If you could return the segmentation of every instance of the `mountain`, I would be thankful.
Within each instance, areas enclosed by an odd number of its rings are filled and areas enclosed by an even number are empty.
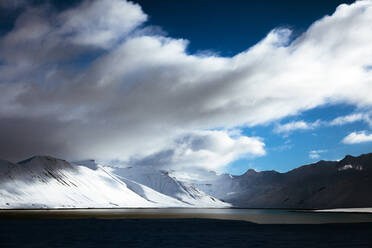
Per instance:
[[[281,173],[274,171],[269,171],[257,172],[251,169],[241,176],[230,176],[224,175],[218,176],[206,183],[193,184],[207,193],[233,204],[234,207],[259,208],[285,208],[308,209],[345,208],[372,207],[372,201],[371,193],[372,185],[372,153],[354,157],[349,155],[339,161],[320,161],[316,163],[303,166],[285,173]]]
[[[137,166],[139,167],[115,168],[111,168],[113,173],[124,181],[131,180],[136,182],[147,186],[152,189],[165,195],[169,196],[182,202],[188,204],[199,207],[207,207],[214,206],[225,207],[230,205],[222,202],[216,198],[209,195],[205,193],[193,185],[187,182],[182,182],[171,176],[168,171],[159,170],[155,168],[148,166]]]
[[[0,208],[94,208],[119,207],[194,207],[194,205],[183,202],[169,196],[160,193],[146,186],[136,182],[118,177],[93,161],[73,163],[47,156],[36,156],[18,163],[13,163],[1,160],[0,163]],[[217,200],[214,204],[210,204],[209,207],[224,206],[228,205]]]
[[[196,179],[192,180],[178,177],[176,172],[160,170],[150,166],[141,166],[121,168],[102,166],[91,160],[71,163],[66,161],[47,156],[36,156],[18,163],[0,160],[0,208],[93,208],[126,207],[154,208],[161,207],[217,207],[270,208],[319,209],[342,208],[355,208],[372,207],[371,189],[372,185],[372,153],[354,157],[349,155],[339,161],[322,161],[297,168],[285,173],[270,171],[257,172],[251,169],[242,175],[236,176],[225,174],[219,175],[214,172],[208,172],[203,176],[204,180]]]

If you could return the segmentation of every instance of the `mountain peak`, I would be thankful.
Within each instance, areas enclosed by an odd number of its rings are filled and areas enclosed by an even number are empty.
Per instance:
[[[56,158],[48,155],[37,155],[33,156],[27,159],[23,160],[17,163],[20,164],[24,164],[28,163],[32,161],[38,160],[38,161],[42,160],[40,161],[52,161],[56,162],[58,161],[62,161],[66,162],[65,160]]]
[[[25,166],[30,169],[35,170],[43,170],[48,169],[46,170],[64,169],[68,169],[72,170],[76,169],[75,166],[74,166],[65,160],[46,155],[37,155],[24,160],[17,163],[18,165]]]
[[[349,160],[357,160],[355,159],[362,160],[372,160],[372,153],[365,153],[367,154],[362,154],[358,156],[347,155],[340,161]]]
[[[372,164],[372,153],[366,153],[368,154],[363,154],[359,156],[355,157],[350,155],[345,156],[342,160],[339,161],[337,167],[340,168],[346,165],[350,165],[354,167],[358,167],[356,166],[362,167],[365,169],[371,168]]]
[[[351,155],[346,155],[343,160],[348,159],[354,159],[355,157]],[[361,156],[362,156],[362,155],[361,154]]]
[[[258,173],[259,172],[257,172],[253,169],[249,169],[242,175],[254,175]]]

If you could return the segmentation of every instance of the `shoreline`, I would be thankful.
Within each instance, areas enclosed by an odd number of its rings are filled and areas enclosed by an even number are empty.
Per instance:
[[[250,208],[230,207],[224,208],[226,207],[150,207],[152,208],[146,207],[134,207],[136,208],[124,207],[103,208],[101,207],[97,208],[91,207],[86,208],[0,208],[0,212],[11,211],[70,211],[89,210],[93,211],[108,210],[118,211],[119,210],[163,210],[167,209],[172,210],[201,210],[205,209],[218,210],[278,210],[298,212],[315,212],[324,213],[372,213],[372,207],[360,208],[345,208],[323,209],[307,209],[285,208]]]
[[[208,219],[231,220],[237,220],[250,222],[260,224],[316,224],[339,223],[356,223],[365,222],[372,223],[372,213],[354,212],[343,212],[345,213],[307,210],[281,209],[231,209],[221,208],[217,209],[173,208],[121,208],[109,209],[104,209],[12,209],[0,210],[0,220],[20,220],[57,219],[113,219],[172,219]]]
[[[337,208],[335,209],[328,209],[312,210],[313,212],[324,213],[359,213],[368,214],[372,214],[372,208]]]

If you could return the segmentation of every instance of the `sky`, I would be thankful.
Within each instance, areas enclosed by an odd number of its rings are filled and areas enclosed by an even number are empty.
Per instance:
[[[50,155],[69,160],[93,159],[122,166],[150,166],[192,173],[212,170],[240,175],[248,169],[285,171],[320,160],[339,160],[347,154],[356,155],[372,151],[372,1],[302,1],[298,4],[291,1],[169,1],[82,0],[78,1],[16,0],[0,0],[0,158],[16,161],[38,154]]]

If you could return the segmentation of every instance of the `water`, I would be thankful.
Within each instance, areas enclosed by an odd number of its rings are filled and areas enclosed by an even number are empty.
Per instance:
[[[358,214],[297,212],[285,210],[241,209],[82,209],[80,210],[0,210],[0,247],[90,247],[94,248],[109,247],[216,247],[347,247],[372,247],[372,214]]]
[[[183,219],[187,218],[233,220],[238,220],[261,224],[313,224],[336,223],[351,223],[372,222],[372,214],[364,213],[323,213],[307,211],[280,210],[274,209],[206,209],[184,208],[164,208],[162,209],[79,209],[57,210],[0,210],[0,219],[84,219],[88,218],[105,219]]]

